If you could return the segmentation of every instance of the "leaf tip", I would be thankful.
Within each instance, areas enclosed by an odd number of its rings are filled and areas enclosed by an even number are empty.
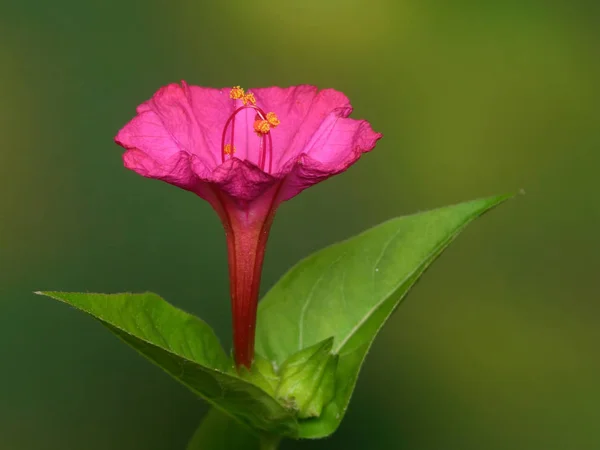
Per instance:
[[[62,293],[58,291],[34,291],[33,293],[36,295],[44,296],[55,299],[60,299],[60,297]]]
[[[322,341],[321,346],[320,348],[323,350],[331,353],[333,348],[334,340],[334,336],[332,336]]]
[[[484,212],[493,209],[509,200],[513,199],[519,195],[524,195],[524,190],[522,189],[517,192],[513,192],[486,198],[482,200],[487,201],[487,206]]]

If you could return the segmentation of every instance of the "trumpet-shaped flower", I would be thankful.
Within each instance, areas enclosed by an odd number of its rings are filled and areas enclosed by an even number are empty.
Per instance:
[[[381,134],[374,132],[367,121],[347,118],[353,110],[346,95],[332,89],[318,90],[315,86],[303,85],[284,88],[274,87],[253,89],[249,93],[240,87],[215,89],[188,85],[183,83],[165,86],[137,108],[137,114],[116,136],[115,141],[126,150],[123,156],[125,166],[145,177],[159,179],[192,192],[209,202],[221,219],[227,238],[234,339],[234,353],[237,366],[250,367],[254,354],[254,338],[259,287],[266,242],[275,212],[280,203],[293,197],[305,189],[347,169],[364,153],[373,149]]]

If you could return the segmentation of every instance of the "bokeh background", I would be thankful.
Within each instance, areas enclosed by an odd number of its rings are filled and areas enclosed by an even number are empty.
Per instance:
[[[219,87],[240,84],[245,87],[307,83],[344,90],[356,106],[353,117],[368,118],[385,139],[349,171],[310,190],[281,207],[275,222],[265,264],[263,291],[302,256],[392,217],[474,198],[524,189],[526,193],[475,223],[432,268],[387,325],[369,355],[345,423],[330,440],[283,444],[285,449],[588,450],[600,448],[600,299],[598,293],[600,194],[600,4],[596,1],[501,1],[355,0],[251,1],[0,0],[0,450],[181,450],[206,410],[203,403],[85,316],[31,292],[43,289],[110,292],[151,290],[213,324],[227,347],[230,340],[225,244],[220,224],[210,207],[193,195],[124,170],[113,136],[134,114],[134,108],[163,84],[184,79],[193,84]]]

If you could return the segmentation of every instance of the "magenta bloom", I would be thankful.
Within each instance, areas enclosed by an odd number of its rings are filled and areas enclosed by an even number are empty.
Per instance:
[[[115,141],[126,149],[123,157],[125,166],[145,177],[159,179],[192,192],[209,202],[221,218],[227,237],[235,355],[236,365],[250,367],[254,356],[254,337],[259,286],[265,248],[272,220],[279,203],[293,197],[308,187],[345,170],[365,152],[372,150],[381,134],[374,132],[367,121],[349,119],[352,108],[346,95],[332,89],[318,90],[315,86],[303,85],[286,88],[275,87],[255,89],[248,93],[239,87],[219,89],[190,86],[183,82],[164,87],[137,108],[137,114],[116,136]]]

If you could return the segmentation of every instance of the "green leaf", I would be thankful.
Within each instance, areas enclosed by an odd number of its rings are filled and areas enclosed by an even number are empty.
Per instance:
[[[280,370],[280,383],[276,392],[276,397],[279,402],[291,409],[297,411],[299,418],[311,418],[320,416],[324,407],[335,397],[335,379],[338,356],[332,354],[333,338],[329,338],[322,342],[297,352],[285,361]]]
[[[467,225],[487,211],[511,197],[501,196],[465,203],[388,221],[344,242],[331,246],[312,255],[295,266],[269,291],[258,307],[257,350],[280,366],[293,353],[334,336],[333,352],[340,355],[336,377],[336,392],[334,400],[327,405],[320,417],[300,421],[300,438],[318,438],[327,436],[335,431],[344,416],[364,358],[377,333],[411,288],[430,265]]]
[[[207,414],[193,436],[188,445],[187,450],[259,450],[260,446],[259,438],[237,422],[231,417],[213,408]]]
[[[294,437],[297,433],[297,425],[294,417],[274,399],[257,386],[240,378],[234,373],[229,359],[225,354],[211,328],[203,321],[169,304],[153,293],[135,294],[111,294],[39,292],[44,295],[66,303],[94,317],[121,339],[183,384],[215,406],[250,427],[276,434]]]

